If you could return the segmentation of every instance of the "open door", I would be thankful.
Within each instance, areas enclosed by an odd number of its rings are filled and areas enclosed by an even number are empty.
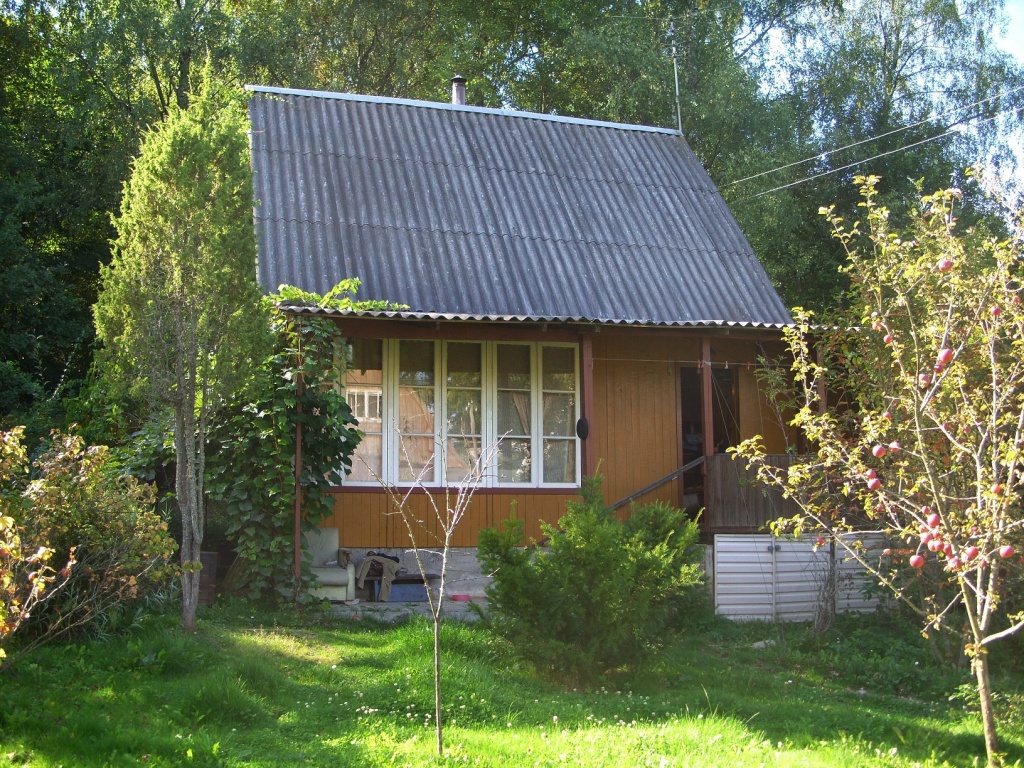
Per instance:
[[[738,441],[738,380],[735,369],[711,368],[711,384],[710,419],[705,419],[705,404],[703,380],[705,369],[694,367],[681,367],[679,371],[680,457],[682,466],[704,455],[722,453]],[[680,506],[688,511],[695,512],[706,507],[705,484],[706,464],[685,472],[681,479]],[[712,425],[711,434],[706,434],[705,425],[709,421]]]

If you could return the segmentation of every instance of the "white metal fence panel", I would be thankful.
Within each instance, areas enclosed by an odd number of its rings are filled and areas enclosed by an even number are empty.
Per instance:
[[[774,615],[774,561],[775,555],[770,536],[754,535],[716,535],[714,542],[714,590],[716,610],[721,614],[737,619],[772,619]]]
[[[866,598],[863,590],[869,579],[862,566],[839,546],[835,548],[836,585],[833,591],[828,585],[833,553],[829,546],[814,548],[815,537],[806,536],[799,539],[777,538],[767,534],[718,534],[714,540],[713,569],[714,597],[717,613],[739,620],[773,620],[802,621],[813,620],[822,608],[833,608],[838,611],[871,611],[877,604],[877,600]],[[860,535],[857,540],[863,541],[871,557],[885,545],[878,535]]]

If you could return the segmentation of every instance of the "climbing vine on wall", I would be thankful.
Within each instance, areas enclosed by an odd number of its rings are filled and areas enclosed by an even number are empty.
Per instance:
[[[314,527],[334,511],[330,488],[340,483],[341,474],[347,470],[361,434],[338,385],[347,369],[351,358],[341,325],[328,314],[309,313],[307,309],[394,309],[384,302],[356,302],[359,280],[345,280],[323,297],[284,285],[272,299],[271,324],[276,341],[274,353],[265,361],[247,395],[238,396],[211,439],[207,486],[210,501],[215,505],[210,519],[220,519],[227,537],[235,542],[238,556],[230,577],[242,594],[253,597],[271,595],[293,598],[303,593],[294,573],[295,454],[297,434],[301,425],[301,468],[299,482],[302,497],[303,531]]]

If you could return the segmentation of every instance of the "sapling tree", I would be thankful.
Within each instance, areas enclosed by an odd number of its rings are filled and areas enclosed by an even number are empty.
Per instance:
[[[897,597],[920,615],[926,635],[946,628],[963,632],[964,650],[971,662],[979,699],[989,766],[1000,764],[990,676],[990,646],[1024,627],[1024,611],[1007,601],[1010,582],[1021,570],[1024,445],[1024,319],[1021,239],[957,230],[954,210],[962,194],[955,189],[922,196],[908,233],[891,231],[888,211],[876,202],[876,177],[859,177],[865,220],[849,226],[831,209],[823,209],[849,259],[848,272],[853,289],[851,314],[827,327],[814,327],[808,314],[798,312],[796,327],[785,333],[793,359],[793,379],[784,388],[779,377],[767,381],[775,400],[791,407],[792,423],[815,448],[783,471],[767,463],[759,438],[742,443],[735,451],[755,465],[761,479],[780,488],[799,504],[800,514],[774,526],[781,531],[819,530],[845,548]],[[850,532],[870,528],[885,531],[892,543],[880,558],[872,557]]]
[[[208,69],[188,109],[171,108],[166,121],[147,134],[124,192],[121,214],[117,218],[113,260],[101,273],[102,289],[94,311],[98,334],[104,344],[108,379],[129,383],[158,408],[169,410],[173,416],[176,500],[182,520],[182,628],[194,632],[199,589],[200,551],[205,526],[204,479],[206,437],[212,421],[227,397],[269,349],[269,333],[255,274],[255,238],[252,220],[252,191],[246,119],[242,97],[216,81]]]
[[[392,502],[393,514],[399,515],[405,525],[418,569],[426,584],[427,568],[425,564],[425,554],[440,555],[440,574],[436,592],[428,587],[426,591],[433,625],[433,657],[435,700],[435,731],[437,755],[444,756],[442,700],[441,631],[448,566],[453,537],[470,506],[474,494],[483,482],[487,468],[491,466],[496,458],[499,443],[493,443],[488,448],[479,451],[475,461],[467,467],[465,476],[457,485],[440,489],[431,489],[426,486],[424,478],[435,470],[430,461],[417,473],[412,483],[403,490],[385,483],[380,478],[376,478],[387,490]],[[404,458],[412,471],[413,462],[408,455],[403,444]],[[418,506],[414,499],[425,497],[426,503]],[[440,455],[441,447],[437,446],[434,455]]]

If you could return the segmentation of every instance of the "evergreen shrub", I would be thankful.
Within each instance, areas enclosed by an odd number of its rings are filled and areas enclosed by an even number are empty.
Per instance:
[[[706,603],[697,523],[680,510],[658,503],[634,508],[628,522],[618,521],[603,504],[600,475],[584,479],[581,500],[570,502],[557,527],[544,523],[545,545],[524,547],[523,524],[513,516],[501,528],[481,531],[478,556],[485,572],[494,577],[487,591],[493,628],[511,642],[517,653],[547,676],[586,684],[614,671],[632,671],[652,659],[684,621]]]

